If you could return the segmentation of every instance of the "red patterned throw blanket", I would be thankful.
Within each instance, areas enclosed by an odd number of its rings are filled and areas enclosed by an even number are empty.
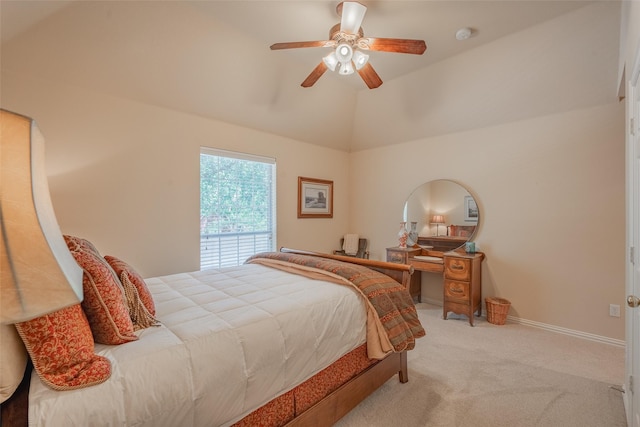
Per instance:
[[[257,254],[249,258],[245,263],[257,263],[313,278],[349,285],[357,289],[367,303],[367,349],[370,358],[381,359],[391,351],[400,352],[413,349],[415,345],[415,339],[424,336],[425,332],[418,318],[415,306],[408,291],[400,283],[381,273],[363,266],[315,256],[289,253],[270,252]]]

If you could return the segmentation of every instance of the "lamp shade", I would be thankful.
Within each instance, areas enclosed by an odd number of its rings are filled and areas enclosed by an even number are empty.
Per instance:
[[[323,61],[329,70],[334,71],[338,63],[338,59],[337,58],[335,52],[331,52],[330,54],[324,57],[323,56]]]
[[[340,76],[341,75],[349,75],[354,73],[354,68],[352,62],[353,61],[351,61],[347,62],[341,63],[339,71]]]
[[[342,64],[350,62],[353,56],[353,49],[349,44],[345,43],[341,43],[336,47],[335,52],[337,60]]]
[[[45,169],[44,152],[44,138],[31,118],[0,109],[0,265],[1,269],[0,284],[0,323],[15,323],[32,319],[82,301],[82,271],[69,251],[57,223],[50,197]]]
[[[370,55],[364,54],[358,50],[355,50],[353,54],[353,60],[355,64],[357,70],[359,70],[368,62],[369,56]]]
[[[443,224],[445,223],[444,216],[442,215],[433,215],[430,222],[433,224]]]

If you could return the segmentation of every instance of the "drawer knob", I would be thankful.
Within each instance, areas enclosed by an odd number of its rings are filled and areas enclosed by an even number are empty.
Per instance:
[[[451,288],[450,291],[454,293],[462,293],[463,291],[462,289],[458,288]]]
[[[453,264],[449,267],[454,270],[463,270],[465,266],[457,264]]]

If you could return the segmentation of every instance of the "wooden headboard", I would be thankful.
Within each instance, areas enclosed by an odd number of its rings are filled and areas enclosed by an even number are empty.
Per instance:
[[[24,376],[22,381],[11,397],[1,404],[0,405],[0,427],[28,427],[28,399],[31,374],[33,366],[30,360],[29,360],[26,367]]]
[[[281,247],[280,252],[301,254],[306,255],[310,255],[347,262],[364,266],[386,275],[399,282],[409,290],[410,280],[411,275],[414,271],[414,267],[409,265],[366,259],[357,258],[346,256],[329,254],[310,251],[299,250]]]

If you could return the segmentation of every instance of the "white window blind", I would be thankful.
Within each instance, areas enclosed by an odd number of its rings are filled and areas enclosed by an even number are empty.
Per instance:
[[[200,269],[217,268],[240,265],[250,256],[256,253],[275,250],[275,206],[275,159],[202,147],[200,154],[200,243]]]

